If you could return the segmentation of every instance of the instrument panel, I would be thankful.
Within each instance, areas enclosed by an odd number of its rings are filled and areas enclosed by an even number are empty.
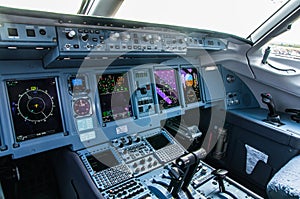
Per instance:
[[[134,129],[144,130],[145,123],[149,122],[149,117],[154,121],[160,121],[161,116],[173,117],[177,115],[179,111],[191,104],[195,106],[202,106],[206,103],[202,98],[202,84],[200,67],[196,67],[193,65],[164,65],[161,67],[154,64],[138,68],[134,66],[123,70],[111,69],[106,71],[89,69],[75,73],[69,73],[64,75],[59,73],[54,77],[24,78],[16,76],[16,78],[4,80],[12,123],[12,133],[13,143],[21,143],[25,141],[32,141],[39,144],[40,139],[34,139],[48,136],[43,141],[50,142],[49,136],[61,133],[64,138],[61,142],[61,145],[74,144],[75,148],[81,149],[82,142],[87,146],[104,142],[108,139],[111,139],[136,132]],[[70,141],[69,135],[79,136],[80,140],[79,142]],[[73,121],[65,126],[65,122],[64,118],[73,118]],[[20,152],[22,157],[28,153]],[[71,110],[67,113],[63,110]],[[159,127],[155,125],[152,127]],[[38,152],[38,145],[36,149]]]
[[[226,44],[221,38],[213,38],[214,34],[190,29],[185,30],[170,26],[158,25],[153,26],[140,24],[137,26],[136,22],[124,22],[112,21],[107,24],[99,24],[100,18],[87,18],[80,16],[72,16],[52,14],[39,17],[28,12],[24,12],[25,19],[20,21],[20,15],[12,10],[13,14],[3,19],[3,24],[0,28],[0,70],[1,74],[0,79],[5,96],[0,101],[6,112],[1,113],[1,122],[4,136],[0,139],[3,146],[8,146],[0,154],[8,155],[12,154],[17,158],[65,146],[73,146],[73,151],[103,143],[116,138],[159,127],[161,121],[182,114],[188,109],[203,106],[214,101],[214,99],[207,100],[203,93],[206,88],[203,84],[201,77],[202,70],[198,59],[193,58],[193,53],[197,53],[201,50],[216,51],[226,49]],[[11,66],[11,70],[6,69]]]
[[[8,140],[4,140],[4,145],[9,147],[7,153],[12,153],[11,148],[18,148],[16,157],[28,156],[32,151],[36,152],[48,150],[52,148],[71,145],[77,150],[106,142],[113,139],[145,130],[160,127],[160,120],[173,117],[188,109],[202,106],[207,103],[203,97],[203,83],[200,66],[190,64],[166,65],[149,64],[138,66],[127,66],[121,70],[112,68],[108,70],[97,69],[93,68],[82,70],[77,73],[72,70],[68,73],[58,73],[52,77],[44,74],[39,78],[34,75],[26,77],[17,74],[14,79],[3,79],[7,93],[7,101],[11,118],[11,136]],[[47,143],[42,150],[40,143]],[[22,150],[25,146],[28,151]],[[78,136],[78,140],[73,139]]]

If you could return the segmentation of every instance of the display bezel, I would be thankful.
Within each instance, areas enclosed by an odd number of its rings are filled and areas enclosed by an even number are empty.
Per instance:
[[[180,81],[182,89],[183,95],[185,102],[186,105],[190,105],[191,104],[203,102],[202,90],[201,83],[201,76],[199,67],[197,67],[193,65],[181,65],[179,70],[180,76]],[[195,100],[197,101],[188,102],[187,98],[187,94],[184,88],[184,86],[185,82],[182,82],[182,69],[189,69],[196,70],[197,76],[197,84],[199,91],[198,89],[199,94],[199,98]],[[197,97],[196,95],[195,97]]]
[[[46,77],[34,78],[24,78],[6,79],[5,82],[6,91],[10,117],[11,121],[12,133],[13,138],[16,143],[21,142],[33,140],[44,137],[57,134],[62,133],[66,136],[65,130],[64,115],[63,115],[61,99],[59,87],[58,78],[55,76],[44,76]],[[55,88],[54,86],[52,92],[55,92],[56,97],[55,98],[53,103],[54,103],[56,110],[55,109],[56,118],[51,122],[59,123],[58,128],[54,129],[47,129],[45,126],[45,131],[40,131],[33,133],[22,133],[26,136],[22,138],[23,139],[17,137],[22,134],[21,133],[17,133],[16,122],[21,119],[15,119],[13,111],[12,102],[16,100],[12,99],[11,100],[10,92],[8,86],[8,82],[19,81],[29,82],[32,81],[42,81],[45,80],[51,81],[52,79],[55,83]],[[23,93],[13,93],[18,96]],[[37,122],[33,123],[35,124],[31,124],[31,126],[37,125]],[[19,113],[17,112],[19,111],[15,110],[15,114]],[[39,122],[40,125],[43,122]],[[25,92],[23,89],[22,92],[24,91],[25,94]],[[15,106],[14,108],[17,109]],[[26,121],[25,119],[24,124]],[[31,83],[26,83],[29,84]],[[48,93],[48,88],[47,91]],[[23,116],[18,116],[21,117]]]
[[[155,87],[156,99],[157,97],[159,107],[161,111],[165,111],[171,109],[181,107],[182,102],[181,101],[181,93],[179,84],[178,71],[178,67],[166,66],[155,66],[153,70],[153,74],[155,83]],[[158,83],[155,77],[156,75],[155,73],[158,71],[168,71],[172,70],[174,74],[174,81],[173,83],[176,87],[176,92],[177,102],[173,105],[165,107],[164,108],[160,101],[160,97],[158,92],[157,89],[157,85]]]
[[[111,149],[106,149],[108,150],[105,150],[90,154],[86,156],[86,158],[91,167],[95,173],[100,172],[107,169],[112,168],[120,164],[120,162]],[[97,168],[100,167],[102,168]]]
[[[72,95],[79,95],[83,93],[87,93],[89,92],[87,76],[86,74],[72,74],[74,75],[69,75],[68,78],[68,85],[69,93]],[[83,81],[84,87],[79,89],[74,89],[73,80],[76,79],[81,79]]]
[[[155,134],[151,136],[145,138],[152,148],[157,151],[158,150],[159,150],[173,144],[166,136],[164,133],[160,132],[160,133]]]
[[[130,74],[128,71],[124,71],[112,72],[114,71],[111,72],[99,73],[95,75],[97,84],[97,89],[99,100],[99,104],[100,112],[99,116],[103,124],[129,119],[134,117],[134,108],[131,90],[130,78]],[[104,94],[100,93],[99,88],[99,78],[102,76],[110,76],[108,75],[114,76],[118,76],[118,75],[123,77],[125,75],[127,80],[126,81],[126,85],[127,83],[128,90],[123,93],[126,93],[127,91],[128,96],[125,96],[129,99],[127,108],[130,110],[126,113],[130,115],[125,116],[127,117],[113,118],[113,115],[111,115],[111,118],[107,119],[104,118],[104,109],[102,105],[103,102],[104,104],[102,96],[107,96],[113,94],[115,95],[122,92],[113,92]],[[126,108],[124,105],[122,108]],[[126,112],[121,112],[124,113]]]

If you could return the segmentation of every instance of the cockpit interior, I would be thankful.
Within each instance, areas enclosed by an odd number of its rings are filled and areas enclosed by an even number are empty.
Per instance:
[[[113,17],[123,9],[122,5],[131,0],[83,0],[75,14],[12,7],[0,5],[0,199],[165,199],[266,199],[300,198],[300,60],[300,39],[292,36],[299,32],[300,0],[277,1],[265,0],[273,3],[280,2],[279,8],[247,37],[220,31],[197,28],[193,26],[144,21],[142,16],[137,20]]]

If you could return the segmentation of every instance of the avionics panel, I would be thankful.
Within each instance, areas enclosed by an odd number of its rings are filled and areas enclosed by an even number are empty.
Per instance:
[[[138,116],[141,117],[147,116],[151,115],[155,113],[155,106],[153,92],[153,85],[151,79],[150,70],[148,69],[138,69],[133,71],[134,75],[135,92],[135,96],[138,108]]]
[[[152,147],[156,150],[158,150],[171,144],[169,140],[161,133],[157,134],[147,138],[146,139]]]
[[[10,80],[6,81],[7,90],[10,104],[11,114],[12,117],[16,141],[18,142],[56,133],[63,132],[63,127],[60,110],[57,88],[57,83],[56,78],[45,78],[43,79],[17,80]]]
[[[107,150],[102,152],[93,154],[86,157],[93,170],[96,172],[99,172],[104,170],[118,165],[119,163],[118,161],[113,154],[111,150]]]
[[[102,190],[120,183],[127,180],[132,177],[132,173],[128,167],[120,158],[114,149],[112,149],[109,145],[105,144],[103,145],[99,145],[92,148],[82,150],[77,152],[81,158],[84,164],[98,188]]]
[[[168,162],[173,160],[184,154],[185,151],[183,147],[174,140],[172,136],[164,129],[157,129],[154,133],[152,132],[147,132],[145,135],[144,139],[154,152],[155,154],[161,162]]]
[[[122,119],[128,118],[133,116],[132,107],[130,97],[129,85],[128,80],[128,75],[125,73],[117,73],[113,74],[98,74],[97,76],[98,86],[98,90],[100,101],[102,115],[102,119],[104,123]]]
[[[179,95],[177,83],[176,70],[172,68],[168,68],[160,69],[156,68],[154,71],[155,80],[157,97],[158,98],[160,110],[168,109],[171,108],[176,107],[180,105],[179,99]]]
[[[198,71],[196,68],[192,67],[182,67],[180,71],[181,77],[181,81],[184,95],[185,99],[185,102],[188,104],[201,101],[199,84]]]

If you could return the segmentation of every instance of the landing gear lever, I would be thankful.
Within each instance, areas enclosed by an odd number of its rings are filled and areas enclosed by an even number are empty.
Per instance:
[[[262,100],[262,102],[266,104],[268,106],[269,112],[265,121],[274,125],[279,126],[284,124],[280,121],[280,117],[276,112],[276,110],[274,102],[272,97],[270,93],[263,93],[261,94]]]

